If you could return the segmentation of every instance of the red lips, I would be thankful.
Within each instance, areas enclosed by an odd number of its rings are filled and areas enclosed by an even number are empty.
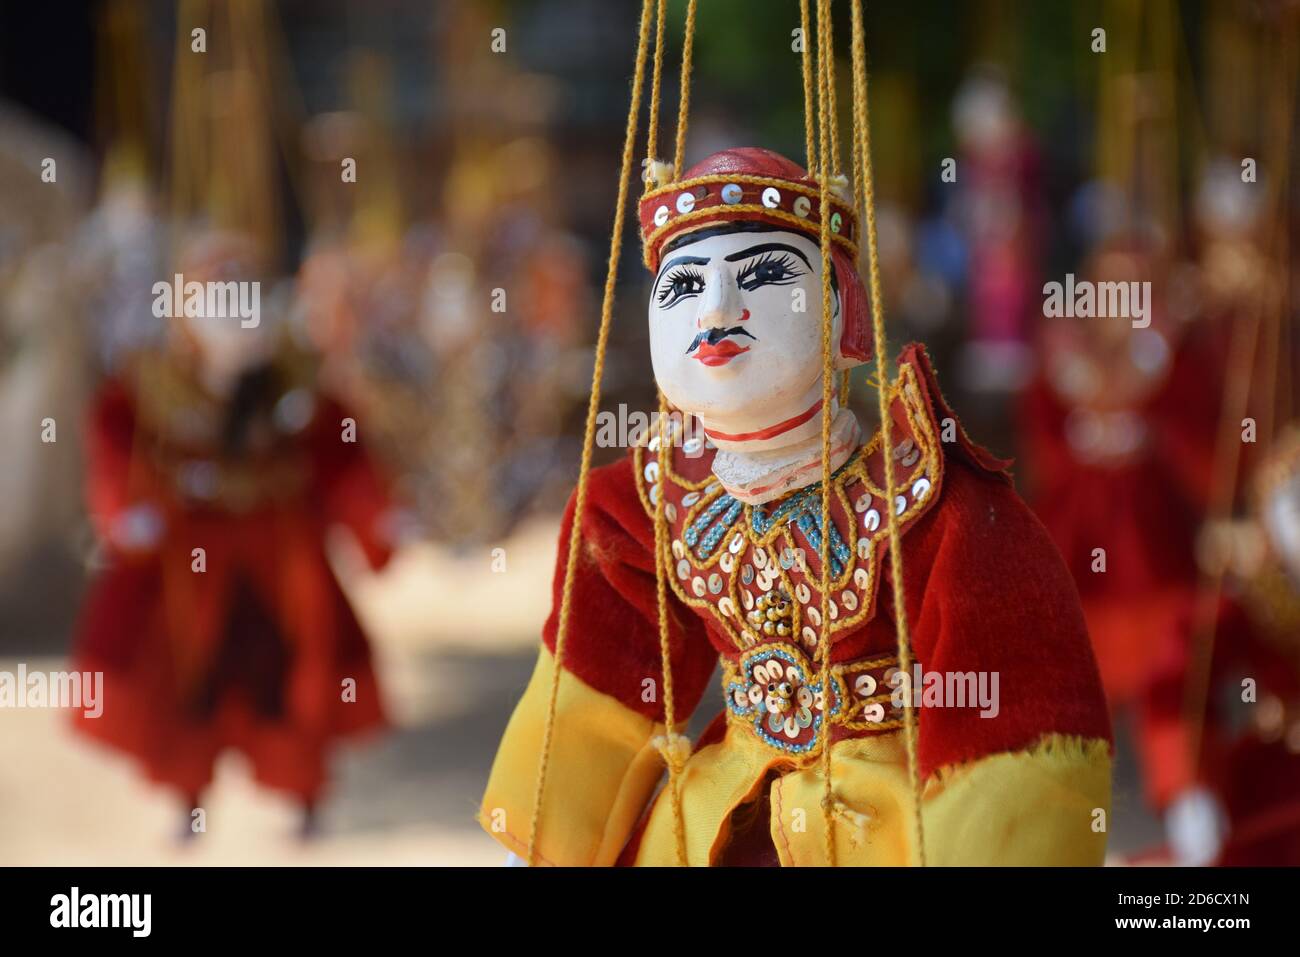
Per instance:
[[[706,342],[701,344],[692,356],[706,366],[714,367],[725,365],[737,356],[749,351],[749,347],[742,347],[738,345],[731,339],[725,339],[715,345]]]
[[[700,361],[704,365],[714,367],[725,365],[737,356],[749,351],[749,347],[741,347],[726,337],[714,345],[706,341],[702,342],[695,348],[692,357]],[[746,307],[736,321],[745,323],[750,317],[750,310]],[[738,326],[728,330],[724,335],[743,331]],[[702,332],[699,338],[703,338]]]

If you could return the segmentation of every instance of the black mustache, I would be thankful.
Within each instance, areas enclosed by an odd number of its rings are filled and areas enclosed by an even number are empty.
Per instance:
[[[715,345],[723,339],[732,335],[744,335],[757,341],[756,337],[741,325],[725,329],[714,328],[697,334],[684,354],[689,355],[697,349],[700,345],[706,341],[711,345]]]

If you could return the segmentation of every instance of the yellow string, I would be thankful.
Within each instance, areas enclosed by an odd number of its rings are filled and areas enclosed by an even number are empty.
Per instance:
[[[647,131],[646,162],[643,172],[644,191],[647,192],[656,186],[652,165],[657,159],[657,145],[661,98],[662,67],[665,42],[665,25],[667,0],[657,0],[656,26],[651,88],[651,97]]]
[[[865,198],[863,190],[862,158],[860,146],[860,138],[856,135],[850,135],[850,160],[853,179],[856,208],[860,211],[865,208]],[[841,405],[848,406],[850,397],[851,381],[851,370],[846,369],[842,375],[840,393]],[[853,97],[857,94],[856,72],[858,47],[854,45],[854,59],[851,66],[851,78],[853,82]],[[860,274],[862,267],[862,246],[859,245],[854,265]],[[855,120],[851,116],[851,123]]]
[[[886,344],[884,316],[875,213],[864,33],[860,0],[852,0],[852,35],[854,118],[860,154],[862,207],[866,219],[870,298],[876,359],[882,452],[884,456],[887,522],[899,665],[905,677],[904,732],[909,776],[913,798],[913,820],[918,865],[926,866],[926,857],[921,809],[922,790],[917,755],[917,721],[910,682],[912,664],[898,514],[894,507],[896,481],[893,466]]]
[[[822,67],[826,74],[826,86],[827,106],[831,119],[829,126],[831,159],[829,168],[835,176],[841,174],[840,158],[841,154],[838,130],[838,112],[836,96],[836,76],[833,33],[833,21],[828,11],[824,25],[820,29],[823,36],[819,40],[819,44],[824,39],[824,47],[827,52],[822,61]]]
[[[172,222],[181,223],[198,214],[205,196],[202,184],[206,179],[209,162],[207,146],[208,127],[204,120],[205,114],[202,59],[192,55],[189,48],[191,41],[187,25],[203,22],[211,32],[214,18],[206,0],[181,0],[179,12],[173,72],[170,135],[169,199]]]
[[[656,498],[654,519],[655,535],[656,592],[662,674],[665,729],[665,742],[662,753],[667,765],[669,778],[667,786],[673,815],[675,847],[679,867],[688,865],[681,800],[680,780],[684,757],[676,737],[675,701],[672,677],[667,594],[667,555],[669,548],[669,534],[664,512],[665,496],[671,449],[666,398],[660,391],[659,400],[658,494]]]
[[[823,213],[820,217],[820,240],[822,271],[822,402],[821,423],[822,485],[821,489],[820,596],[821,603],[820,680],[826,707],[822,715],[821,766],[823,778],[822,812],[824,829],[824,853],[829,866],[837,866],[837,852],[834,821],[830,730],[831,667],[830,570],[830,512],[832,469],[830,446],[833,393],[832,314],[832,244],[828,216]],[[819,0],[817,12],[818,30],[818,88],[819,170],[830,170],[830,125],[835,121],[829,109],[825,60],[832,52],[826,45],[830,0]],[[829,210],[830,178],[824,171],[820,177],[820,211]]]
[[[1276,289],[1268,288],[1251,303],[1246,315],[1234,325],[1223,388],[1215,447],[1207,524],[1218,528],[1231,518],[1237,498],[1237,479],[1243,447],[1237,432],[1252,403],[1252,373],[1259,357],[1275,352],[1276,342],[1259,343],[1261,330],[1275,309],[1286,308]],[[1200,769],[1218,620],[1226,568],[1221,564],[1200,576],[1192,614],[1190,662],[1183,688],[1183,714],[1188,726],[1186,749],[1192,769]],[[1295,31],[1284,31],[1279,34],[1278,64],[1273,71],[1283,78],[1276,86],[1269,132],[1274,136],[1267,162],[1268,168],[1284,171],[1267,184],[1262,208],[1267,211],[1265,249],[1285,249],[1288,235],[1287,202],[1289,194],[1289,168],[1284,158],[1290,154],[1290,137],[1296,85],[1296,59],[1288,54],[1295,48]],[[1263,403],[1259,404],[1272,417],[1273,410]]]
[[[612,230],[593,374],[585,429],[583,450],[574,507],[555,644],[554,665],[542,742],[528,843],[527,861],[531,867],[537,863],[540,822],[557,706],[559,683],[568,628],[577,558],[581,547],[581,533],[600,398],[602,375],[613,309],[615,287],[624,231],[629,177],[632,173],[639,107],[641,101],[649,38],[651,0],[643,0],[634,75],[622,157],[616,210]]]
[[[835,21],[828,15],[826,25],[826,48],[831,52],[827,58],[827,88],[833,121],[831,125],[831,166],[837,177],[844,171],[840,167],[840,108],[836,98],[835,59]],[[840,406],[849,406],[849,372],[846,368],[840,375]],[[850,148],[850,154],[855,152]]]
[[[668,408],[666,399],[660,391],[658,404],[659,418],[659,445],[657,458],[659,471],[659,493],[656,498],[654,519],[655,537],[656,592],[663,688],[665,733],[662,752],[668,771],[667,787],[672,813],[675,850],[678,866],[688,866],[680,783],[686,753],[684,741],[677,736],[668,611],[667,560],[669,533],[664,511],[666,478],[668,474],[672,447],[668,427]],[[682,60],[676,141],[673,172],[678,178],[684,168],[684,148],[688,124],[690,80],[696,9],[695,0],[688,3]],[[660,0],[660,39],[657,43],[656,56],[662,58],[663,0]]]
[[[813,95],[814,87],[812,76],[812,37],[810,27],[809,0],[800,0],[802,40],[803,46],[801,62],[804,98],[804,106],[806,158],[806,166],[810,175],[816,168]]]
[[[690,97],[693,50],[695,29],[697,0],[688,0],[683,47],[679,89],[680,89],[678,120],[674,161],[674,176],[679,178],[683,176],[685,169],[684,161]]]

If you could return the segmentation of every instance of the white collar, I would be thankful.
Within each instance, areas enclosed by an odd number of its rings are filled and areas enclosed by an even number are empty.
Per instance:
[[[711,468],[728,493],[741,502],[753,505],[762,504],[779,498],[792,491],[820,481],[823,476],[821,436],[819,432],[805,440],[789,446],[753,453],[719,450]],[[845,463],[860,444],[860,427],[851,409],[840,408],[831,425],[831,467],[833,471]]]

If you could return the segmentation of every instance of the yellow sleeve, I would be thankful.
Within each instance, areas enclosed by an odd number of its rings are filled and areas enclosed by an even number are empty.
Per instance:
[[[566,669],[561,673],[538,845],[538,863],[563,866],[611,865],[621,852],[660,779],[663,763],[651,740],[664,732],[664,727],[584,683]],[[544,645],[529,684],[514,712],[500,744],[479,813],[480,824],[493,837],[520,857],[527,854],[547,707],[556,662]]]
[[[1110,805],[1111,764],[1108,741],[1046,734],[1030,749],[999,753],[934,774],[924,785],[921,817],[929,866],[1094,866],[1103,864]],[[906,866],[916,863],[911,791],[901,733],[842,742],[834,747],[832,764],[837,860],[840,866]],[[783,865],[819,866],[825,864],[824,826],[819,805],[822,785],[818,765],[777,780],[773,786],[772,835]]]
[[[542,646],[536,668],[501,742],[478,818],[486,830],[514,853],[526,855],[533,816],[537,778],[553,678],[560,676],[537,848],[540,862],[561,865],[607,865],[616,862],[654,791],[664,766],[653,740],[664,733],[665,676],[661,650],[652,523],[637,491],[630,457],[591,472],[578,554],[575,559],[568,628],[558,664],[552,651],[558,638],[576,495],[571,497],[560,531],[552,611],[542,630]],[[670,597],[667,626],[676,722],[685,722],[702,698],[718,660],[702,618]]]
[[[929,863],[942,866],[1100,866],[1104,861],[1110,809],[1111,765],[1108,742],[1048,734],[1029,750],[995,754],[935,776],[925,791],[923,819]]]

